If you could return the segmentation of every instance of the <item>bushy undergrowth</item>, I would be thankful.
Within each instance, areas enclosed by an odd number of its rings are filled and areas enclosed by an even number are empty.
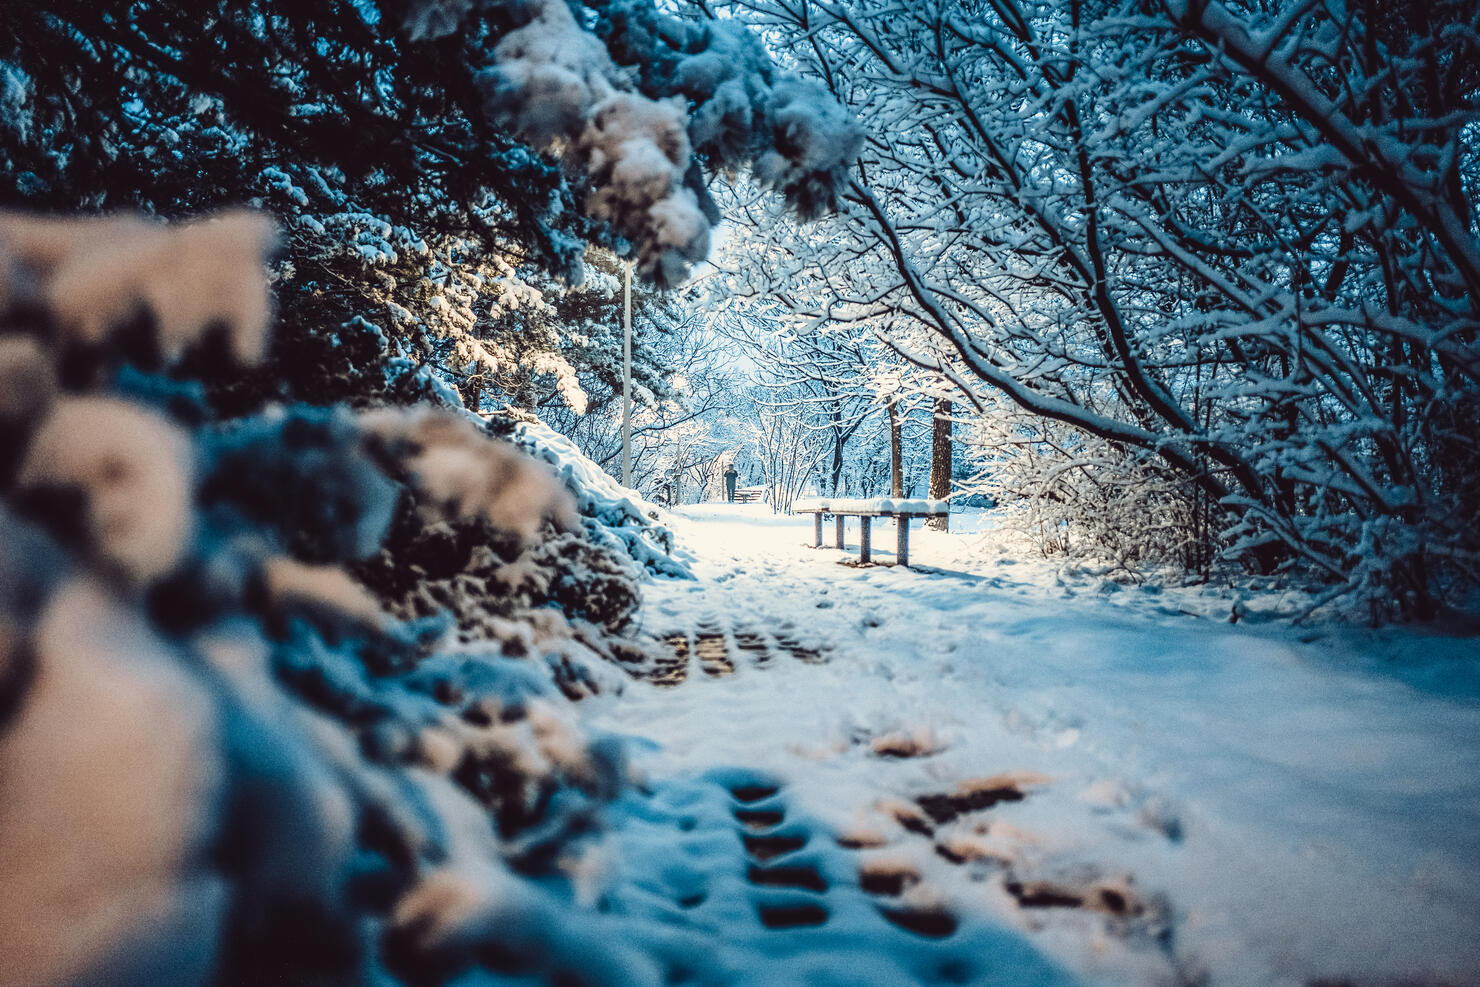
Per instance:
[[[623,636],[637,605],[642,564],[613,549],[625,544],[545,466],[460,409],[413,403],[430,383],[409,366],[345,378],[357,400],[330,407],[266,405],[241,418],[218,418],[211,390],[268,353],[269,306],[261,259],[272,232],[258,216],[240,213],[168,227],[133,219],[57,221],[0,215],[0,805],[0,982],[431,982],[474,964],[552,981],[582,966],[622,963],[558,913],[570,903],[583,840],[625,778],[618,747],[578,729],[568,701],[621,681],[610,660],[641,660],[641,645]],[[370,348],[370,336],[349,325],[343,333]]]

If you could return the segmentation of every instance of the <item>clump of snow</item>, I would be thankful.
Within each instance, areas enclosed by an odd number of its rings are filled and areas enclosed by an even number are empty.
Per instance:
[[[676,102],[656,101],[632,91],[596,36],[578,25],[564,0],[539,0],[528,5],[532,19],[504,36],[493,50],[494,64],[481,75],[490,110],[496,117],[507,119],[521,136],[540,147],[555,150],[567,148],[589,173],[593,189],[588,205],[591,215],[606,222],[637,243],[644,274],[670,284],[680,279],[689,266],[708,255],[709,223],[692,192],[682,184],[690,157],[684,108]]]
[[[19,68],[7,62],[0,61],[0,120],[0,124],[13,131],[22,142],[26,141],[34,124],[33,114],[28,108],[32,98],[30,81]]]
[[[492,439],[463,417],[433,409],[406,411],[388,409],[363,413],[359,423],[389,455],[404,465],[421,491],[459,517],[478,516],[529,541],[547,517],[567,528],[575,523],[574,507],[569,496],[538,463],[508,445]]]
[[[692,191],[681,185],[691,155],[683,111],[678,101],[654,101],[627,93],[615,93],[592,108],[590,120],[577,141],[596,186],[589,203],[593,215],[660,247],[657,259],[662,266],[660,283],[676,283],[691,264],[707,257],[709,245],[709,223]]]
[[[764,182],[785,192],[790,201],[803,203],[803,214],[817,215],[832,201],[833,189],[839,185],[863,146],[863,129],[818,83],[811,80],[783,79],[773,89],[769,106],[773,149],[768,149],[756,163],[756,174]]]
[[[294,183],[289,175],[281,169],[276,167],[263,168],[261,175],[261,179],[270,189],[284,196],[297,206],[305,207],[309,205],[310,201],[304,189]]]
[[[0,260],[8,263],[0,278],[5,286],[0,307],[28,303],[45,307],[66,339],[94,347],[106,342],[109,334],[144,315],[152,321],[155,345],[164,356],[172,360],[211,331],[224,330],[232,356],[244,364],[256,363],[264,353],[271,304],[261,259],[276,235],[270,221],[260,214],[238,210],[199,220],[166,226],[131,217],[57,220],[7,212],[0,214]]]
[[[132,580],[141,585],[173,569],[185,550],[192,533],[192,465],[189,441],[181,430],[163,418],[132,403],[110,398],[86,396],[58,399],[34,435],[17,479],[20,494],[34,512],[64,525],[73,519],[67,514],[67,497],[78,497],[83,530],[87,549],[119,568]]]
[[[598,38],[578,26],[568,6],[556,0],[541,0],[528,6],[533,15],[527,23],[503,36],[493,53],[497,68],[485,78],[495,110],[506,110],[519,132],[536,144],[545,145],[581,132],[594,105],[613,93],[618,78]]]
[[[408,6],[404,16],[403,28],[412,40],[434,39],[442,37],[455,31],[463,19],[472,8],[474,0],[420,0]]]
[[[300,611],[305,607],[322,609],[337,616],[342,616],[358,622],[367,628],[378,629],[386,623],[386,615],[378,600],[360,583],[356,581],[341,567],[330,565],[309,565],[287,557],[277,556],[267,560],[262,567],[263,587],[269,603],[283,609]]]
[[[160,934],[203,935],[225,915],[224,885],[201,868],[223,776],[218,723],[204,684],[194,679],[139,617],[90,579],[73,579],[57,589],[38,618],[31,641],[29,682],[0,744],[0,883],[0,951],[9,983],[41,983],[85,979],[118,944]],[[192,980],[207,975],[209,951],[188,945],[174,960],[178,974]]]

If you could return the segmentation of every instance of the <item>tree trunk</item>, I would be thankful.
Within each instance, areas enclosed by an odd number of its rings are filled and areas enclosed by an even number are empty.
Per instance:
[[[833,441],[833,454],[831,466],[831,488],[829,492],[830,496],[839,496],[839,487],[844,458],[844,448],[846,437],[841,427],[841,418],[840,413],[835,407],[831,414]]]
[[[946,500],[950,493],[952,465],[952,403],[947,399],[937,398],[933,409],[932,454],[928,496],[936,500]],[[948,517],[927,519],[928,526],[936,530],[948,530]]]
[[[903,487],[902,464],[902,435],[901,424],[897,406],[892,400],[888,405],[888,422],[890,437],[891,465],[892,478],[891,497],[900,498],[904,496]]]

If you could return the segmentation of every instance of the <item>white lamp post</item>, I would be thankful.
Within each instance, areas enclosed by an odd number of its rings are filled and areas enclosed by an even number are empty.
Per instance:
[[[624,297],[624,343],[623,386],[622,441],[622,479],[623,485],[630,488],[632,484],[631,471],[631,370],[632,348],[631,315],[631,288],[632,262],[629,258],[625,266]]]

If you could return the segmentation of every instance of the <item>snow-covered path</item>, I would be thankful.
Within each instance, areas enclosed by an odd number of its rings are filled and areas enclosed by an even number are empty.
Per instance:
[[[660,638],[678,634],[723,636],[735,673],[707,675],[697,657],[676,689],[638,683],[592,708],[596,726],[641,739],[637,767],[651,779],[678,784],[719,768],[746,770],[781,793],[758,801],[754,832],[782,832],[764,810],[773,803],[847,843],[803,860],[830,885],[848,881],[856,899],[881,909],[962,920],[961,931],[920,937],[944,943],[983,927],[1016,930],[1045,965],[998,944],[1023,970],[1014,977],[999,964],[944,966],[929,978],[904,961],[913,979],[1019,982],[1067,978],[1124,983],[1480,982],[1480,707],[1474,639],[1423,637],[1407,632],[1233,626],[1180,613],[1180,603],[1140,590],[1057,583],[1050,568],[974,551],[978,536],[917,531],[912,569],[840,567],[841,552],[810,549],[811,520],[773,517],[765,507],[707,505],[688,509],[675,525],[680,544],[697,554],[697,582],[661,580],[648,586],[644,630]],[[864,982],[816,958],[785,982]],[[868,936],[869,926],[834,914],[834,935]],[[821,652],[824,662],[796,661],[778,641]],[[735,648],[737,632],[769,642],[760,653]],[[737,949],[762,941],[726,924]],[[696,869],[694,882],[717,881],[723,865]],[[641,884],[642,853],[625,864]],[[798,901],[820,891],[792,883]],[[628,832],[620,858],[641,842]]]

